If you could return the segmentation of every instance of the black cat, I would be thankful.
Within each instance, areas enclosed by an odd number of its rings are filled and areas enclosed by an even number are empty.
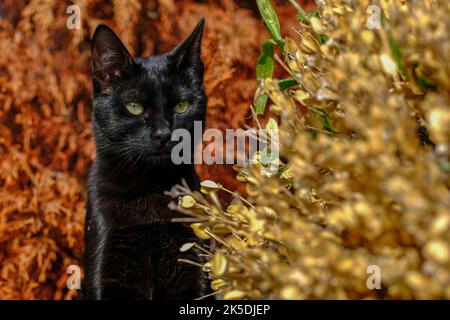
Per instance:
[[[169,221],[176,215],[166,207],[170,199],[162,193],[184,178],[192,189],[199,189],[199,180],[192,165],[184,164],[176,165],[171,162],[172,132],[178,128],[185,128],[193,134],[194,121],[204,121],[207,98],[204,92],[203,77],[204,67],[200,57],[201,41],[204,23],[203,18],[189,37],[167,54],[145,58],[132,58],[120,40],[108,26],[100,25],[95,31],[92,42],[92,58],[94,98],[93,126],[97,151],[97,157],[89,175],[89,194],[85,234],[85,274],[81,296],[86,299],[191,299],[199,297],[209,292],[207,278],[200,268],[178,262],[180,245],[196,240],[189,226]],[[197,261],[198,257],[194,252],[181,257]]]

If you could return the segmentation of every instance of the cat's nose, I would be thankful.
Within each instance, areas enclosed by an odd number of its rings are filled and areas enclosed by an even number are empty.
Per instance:
[[[171,137],[171,132],[169,128],[165,127],[160,127],[155,130],[153,136],[157,143],[161,146],[165,146],[170,139]]]

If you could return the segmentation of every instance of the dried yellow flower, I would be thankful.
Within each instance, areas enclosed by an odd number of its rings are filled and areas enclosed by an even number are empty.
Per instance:
[[[224,211],[214,198],[223,190],[208,182],[209,188],[203,188],[206,200],[183,188],[180,194],[193,196],[203,207],[187,210],[204,221],[193,225],[194,232],[203,239],[212,238],[219,251],[210,255],[206,269],[213,280],[213,289],[220,290],[223,299],[412,299],[450,299],[450,135],[450,69],[447,62],[450,48],[450,2],[443,0],[413,0],[406,2],[388,0],[379,2],[380,21],[368,21],[367,7],[373,3],[369,0],[353,1],[330,0],[318,7],[319,14],[308,16],[308,23],[299,28],[297,39],[285,38],[285,66],[300,86],[282,90],[277,79],[265,79],[263,89],[271,101],[270,110],[279,115],[278,125],[271,119],[267,127],[278,130],[283,163],[275,175],[262,175],[260,162],[248,167],[239,166],[237,179],[247,184],[248,198],[236,197]],[[298,109],[307,109],[306,115]]]

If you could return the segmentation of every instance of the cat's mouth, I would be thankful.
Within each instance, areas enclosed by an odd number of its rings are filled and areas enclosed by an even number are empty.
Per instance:
[[[146,154],[145,158],[152,160],[162,159],[166,160],[171,158],[171,154],[169,153],[149,153],[147,154]]]

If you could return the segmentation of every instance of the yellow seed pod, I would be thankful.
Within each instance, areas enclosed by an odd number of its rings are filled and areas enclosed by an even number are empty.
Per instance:
[[[221,279],[216,279],[211,282],[211,288],[215,291],[219,290],[225,286],[226,286],[226,284],[225,280]]]
[[[238,251],[243,250],[247,247],[247,243],[246,242],[235,237],[229,237],[227,241],[227,242],[233,249]]]
[[[205,180],[200,183],[201,188],[201,192],[206,194],[210,192],[211,191],[219,190],[221,189],[221,185],[211,180]]]
[[[249,234],[247,238],[247,241],[248,245],[252,247],[253,246],[257,246],[260,242],[260,240],[255,236],[253,235],[255,234]]]
[[[236,176],[236,179],[241,182],[246,182],[247,180],[247,178],[248,174],[240,172],[240,174],[239,172]]]
[[[337,6],[333,8],[333,12],[339,15],[344,15],[346,11],[345,8],[346,7],[341,6]]]
[[[321,53],[326,57],[324,58],[331,60],[335,58],[339,53],[339,49],[335,43],[333,42],[329,43],[328,43],[320,45],[320,49]],[[336,69],[335,71],[341,71],[337,69]]]
[[[437,106],[428,111],[426,115],[427,121],[430,125],[431,133],[436,142],[444,142],[450,138],[450,112],[446,106]]]
[[[309,93],[302,90],[296,90],[292,96],[294,99],[300,103],[305,104],[305,100],[306,100],[312,97],[310,95]]]
[[[181,198],[179,203],[181,207],[185,208],[186,209],[191,208],[195,205],[196,201],[193,197],[189,195],[186,195]]]
[[[232,166],[233,170],[237,171],[238,172],[245,166],[242,164],[236,164]]]
[[[370,46],[374,42],[375,38],[374,32],[371,30],[363,30],[361,33],[361,38],[366,45]]]
[[[194,232],[197,237],[204,240],[212,238],[203,230],[206,229],[208,228],[206,227],[204,227],[202,223],[194,223],[190,225]]]
[[[284,48],[286,53],[292,55],[295,59],[299,53],[299,49],[297,43],[292,39],[288,37],[287,36],[284,40],[285,46]]]
[[[413,271],[409,272],[408,272],[405,278],[406,282],[406,284],[413,288],[415,290],[424,290],[427,286],[427,282],[425,277],[420,273]]]
[[[240,290],[232,290],[224,293],[223,298],[225,300],[239,300],[244,298],[246,293]]]
[[[208,262],[204,264],[202,268],[203,271],[207,273],[211,272],[212,268],[212,266],[211,262]]]
[[[316,17],[311,17],[310,20],[311,26],[313,30],[316,34],[320,34],[322,33],[324,29],[320,20]]]
[[[299,288],[293,285],[288,285],[282,289],[280,295],[282,299],[287,300],[298,300],[302,299],[302,296],[300,292]]]
[[[308,92],[315,93],[320,87],[320,81],[317,77],[317,76],[310,72],[304,74],[303,84],[305,88]]]
[[[281,111],[281,107],[279,105],[275,104],[270,104],[269,107],[270,112],[276,115],[279,115]]]
[[[434,261],[444,264],[449,262],[450,255],[449,248],[447,243],[441,240],[436,239],[428,242],[425,246],[423,250],[423,253],[425,257]]]
[[[302,54],[296,42],[287,36],[284,41],[285,45],[286,58],[286,62],[291,69],[292,70],[296,72],[300,72],[301,70],[301,66],[303,58],[302,59]]]
[[[180,252],[185,252],[191,249],[195,244],[196,243],[185,243],[184,245],[180,247]]]
[[[268,232],[264,232],[263,237],[268,240],[273,241],[277,241],[280,240],[276,237],[278,237],[278,235],[270,231],[266,231]]]
[[[340,97],[337,94],[328,88],[324,87],[322,87],[317,91],[316,96],[317,100],[321,101],[328,100],[336,100]]]
[[[277,81],[271,78],[268,78],[264,80],[264,86],[267,92],[275,91],[279,91],[279,86]]]
[[[212,228],[212,230],[215,234],[219,234],[224,235],[232,233],[229,226],[221,223],[221,224],[214,225]]]
[[[250,231],[255,232],[257,232],[263,229],[265,225],[265,220],[261,219],[253,218],[251,219],[250,220]]]
[[[392,76],[395,76],[397,73],[397,66],[396,64],[390,56],[386,54],[381,54],[380,56],[380,60],[382,64],[383,68],[384,71],[388,74]]]
[[[445,213],[443,212],[434,219],[431,225],[431,234],[434,235],[439,235],[444,233],[448,231],[450,227],[450,213]]]
[[[265,206],[263,207],[259,207],[260,211],[265,217],[273,219],[273,218],[277,218],[278,215],[277,214],[275,210],[270,207]]]
[[[224,274],[227,268],[228,261],[227,260],[220,252],[217,252],[211,262],[211,269],[215,276],[220,276]]]
[[[304,33],[301,38],[300,47],[301,51],[307,54],[312,54],[318,52],[320,48],[320,45],[316,39],[310,34]]]
[[[243,182],[248,182],[252,184],[256,184],[259,182],[253,176],[248,173],[241,172],[237,174],[236,177],[237,180]]]
[[[237,215],[237,214],[242,216],[247,214],[248,208],[243,205],[239,204],[230,204],[225,211],[231,215]]]

